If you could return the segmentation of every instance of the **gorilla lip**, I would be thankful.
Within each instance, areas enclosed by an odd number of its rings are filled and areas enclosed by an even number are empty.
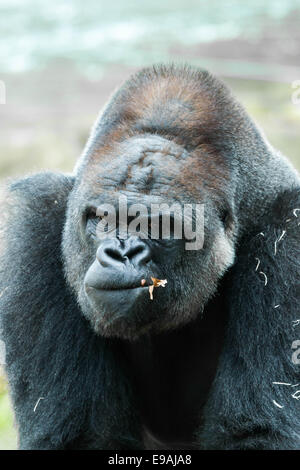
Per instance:
[[[150,299],[153,300],[153,294],[154,288],[163,287],[165,287],[167,283],[167,280],[162,280],[152,277],[151,278],[153,284],[147,286],[147,282],[146,279],[142,279],[140,285],[116,286],[118,287],[111,286],[101,287],[85,286],[85,289],[87,292],[91,290],[113,291],[130,290],[138,289],[143,288],[148,288],[150,296]]]
[[[133,285],[131,286],[119,286],[115,287],[113,286],[103,287],[99,287],[85,286],[85,289],[87,292],[91,290],[102,291],[115,291],[130,290],[139,289],[143,287],[144,286]]]

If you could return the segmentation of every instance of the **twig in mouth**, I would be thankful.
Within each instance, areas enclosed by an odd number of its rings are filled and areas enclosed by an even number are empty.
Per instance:
[[[151,277],[153,284],[149,286],[150,301],[151,300],[153,300],[153,292],[155,287],[165,287],[167,283],[167,281],[166,279],[164,280],[157,279],[153,277]],[[145,279],[142,279],[141,284],[143,286],[145,285],[146,281]]]

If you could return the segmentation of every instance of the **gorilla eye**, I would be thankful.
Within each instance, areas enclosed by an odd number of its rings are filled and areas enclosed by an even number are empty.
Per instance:
[[[86,219],[87,223],[89,221],[96,221],[101,218],[97,216],[96,210],[95,208],[91,208],[87,211],[86,215]]]
[[[96,230],[97,226],[101,220],[103,218],[102,217],[97,215],[96,210],[95,208],[90,208],[86,213],[85,217],[86,223],[86,233],[92,236],[96,236]]]

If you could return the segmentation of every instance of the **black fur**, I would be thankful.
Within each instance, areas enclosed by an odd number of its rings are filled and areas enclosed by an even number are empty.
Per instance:
[[[88,323],[82,316],[74,298],[65,283],[61,256],[61,240],[65,216],[67,198],[74,180],[65,176],[45,173],[14,183],[10,189],[11,195],[9,211],[11,218],[5,240],[9,242],[8,251],[1,263],[1,292],[8,287],[1,299],[1,320],[6,348],[6,362],[19,431],[21,449],[102,448],[108,449],[129,448],[136,445],[137,429],[131,404],[131,391],[126,379],[122,374],[122,358],[118,353],[118,343],[96,337]],[[44,398],[34,413],[34,408],[40,396]],[[13,260],[17,263],[9,262],[8,252]]]
[[[229,318],[223,352],[220,359],[218,369],[205,411],[205,423],[199,437],[205,449],[300,449],[300,425],[299,402],[291,396],[297,388],[281,385],[274,385],[273,382],[289,383],[293,385],[299,384],[300,374],[299,366],[292,363],[292,343],[300,336],[300,329],[294,328],[293,321],[299,317],[300,274],[299,229],[299,217],[295,217],[292,211],[300,206],[300,190],[296,189],[279,195],[265,219],[241,242],[238,251],[237,263],[226,276],[227,290],[226,302],[229,309]],[[286,235],[276,255],[274,245],[285,229]],[[273,399],[282,406],[282,410],[274,405]],[[268,281],[265,287],[265,277],[260,272],[266,273]]]
[[[62,241],[67,212],[70,219],[75,202],[70,197],[76,188],[77,177],[43,173],[13,183],[4,193],[1,204],[2,218],[0,233],[1,270],[0,275],[0,319],[6,350],[7,370],[22,449],[140,449],[149,448],[250,449],[300,449],[300,424],[299,401],[291,395],[297,390],[291,386],[300,382],[300,366],[292,363],[292,342],[300,338],[300,328],[293,327],[293,322],[299,318],[300,270],[299,235],[300,209],[300,189],[293,176],[289,189],[279,188],[269,192],[268,204],[259,206],[259,200],[266,201],[262,190],[244,187],[237,219],[247,220],[245,194],[257,202],[257,221],[253,205],[249,224],[244,222],[235,246],[235,263],[220,280],[217,291],[205,305],[204,312],[182,327],[161,333],[148,333],[134,340],[105,338],[93,331],[65,277]],[[181,279],[192,301],[189,279]],[[289,382],[290,386],[276,385],[272,382]],[[275,250],[275,243],[284,231],[284,235]],[[260,173],[258,164],[252,175]],[[243,162],[241,173],[247,174]]]

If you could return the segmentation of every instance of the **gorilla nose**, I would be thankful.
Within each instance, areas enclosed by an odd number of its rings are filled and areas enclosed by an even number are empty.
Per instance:
[[[112,239],[104,240],[97,251],[97,259],[103,267],[113,267],[117,268],[124,264],[125,265],[131,264],[137,267],[145,265],[151,258],[150,247],[138,237],[130,237],[126,240]]]

